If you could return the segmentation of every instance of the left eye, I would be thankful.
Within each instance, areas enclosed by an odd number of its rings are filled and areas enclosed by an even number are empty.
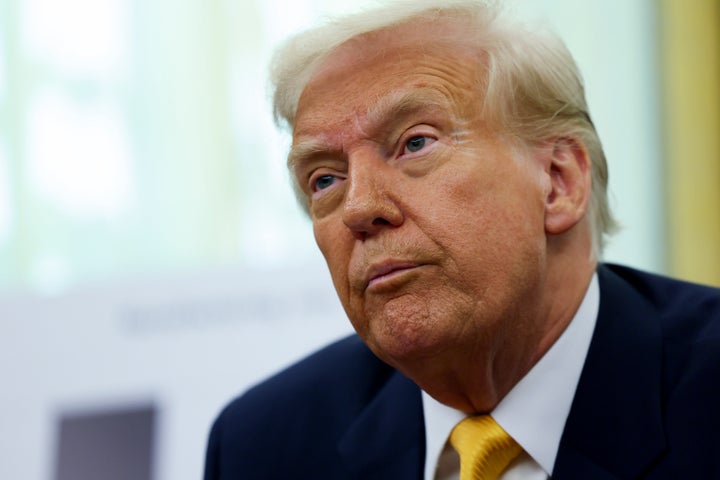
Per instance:
[[[431,138],[424,136],[416,136],[409,139],[405,144],[404,153],[414,153],[420,151],[433,141]]]
[[[420,136],[411,138],[406,144],[406,149],[411,152],[416,152],[420,150],[425,146],[426,142],[426,137]]]

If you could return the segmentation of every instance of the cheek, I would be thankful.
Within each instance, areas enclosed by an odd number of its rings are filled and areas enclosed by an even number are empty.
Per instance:
[[[353,240],[351,235],[348,235],[342,222],[333,222],[330,218],[326,218],[313,220],[313,230],[316,242],[320,250],[324,257],[333,281],[336,290],[343,304],[345,304],[349,294],[348,275],[348,271]]]
[[[432,192],[442,192],[441,195],[426,195],[423,204],[424,212],[434,212],[428,219],[425,230],[432,229],[431,235],[443,249],[468,261],[485,259],[487,268],[492,269],[495,261],[509,260],[508,254],[524,248],[537,249],[544,241],[544,202],[541,182],[516,168],[483,169],[471,164],[465,168],[446,172],[432,187]],[[504,159],[510,163],[514,160]]]
[[[482,231],[489,227],[488,223],[497,212],[500,200],[501,190],[497,182],[492,179],[489,174],[481,171],[473,165],[465,168],[445,168],[441,171],[436,172],[431,183],[424,188],[419,200],[418,218],[426,217],[429,225],[440,230],[435,233],[442,237],[446,236],[461,240],[465,238],[469,244],[477,243],[477,232]]]
[[[334,225],[334,222],[327,218],[313,219],[313,231],[316,243],[325,258],[332,273],[337,269],[339,260],[343,258],[343,254],[345,249],[345,242],[342,237],[340,229]]]
[[[351,287],[349,280],[349,271],[354,240],[342,222],[332,222],[327,218],[313,221],[313,226],[316,242],[324,257],[329,270],[336,293],[351,323],[360,336],[364,339],[368,337],[368,323],[363,307],[363,301]]]

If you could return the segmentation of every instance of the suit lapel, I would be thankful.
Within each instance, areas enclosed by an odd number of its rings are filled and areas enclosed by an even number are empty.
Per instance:
[[[662,349],[662,338],[655,308],[628,283],[605,266],[598,267],[600,285],[600,308],[594,334],[563,434],[552,477],[557,480],[578,478],[594,479],[636,478],[658,457],[665,448],[660,402]]]
[[[371,403],[362,411],[338,444],[338,449],[353,477],[359,479],[378,479],[417,480],[422,479],[425,453],[424,426],[420,389],[411,381],[399,373],[395,372]]]

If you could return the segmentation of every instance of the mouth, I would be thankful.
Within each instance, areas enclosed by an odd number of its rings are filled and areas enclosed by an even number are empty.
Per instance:
[[[407,272],[418,268],[420,264],[413,262],[402,262],[391,261],[371,266],[366,276],[366,289],[379,289],[385,286],[390,286],[393,281]]]

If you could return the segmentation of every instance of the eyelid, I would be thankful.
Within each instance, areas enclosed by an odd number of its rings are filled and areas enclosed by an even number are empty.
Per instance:
[[[319,152],[311,156],[307,156],[296,161],[294,172],[298,183],[306,193],[312,193],[312,183],[320,176],[328,174],[336,176],[342,176],[346,168],[346,163],[344,159],[336,157],[325,152],[321,153]]]
[[[343,179],[342,173],[334,169],[326,167],[320,167],[311,171],[307,177],[306,183],[306,187],[311,196],[320,192],[324,192],[331,189],[338,181]],[[334,177],[337,181],[325,189],[317,189],[316,184],[319,179],[327,176]]]
[[[440,136],[435,128],[426,124],[420,124],[412,127],[405,131],[400,137],[398,148],[398,156],[421,154],[431,145],[438,141]],[[408,154],[404,153],[408,142],[412,139],[418,137],[424,137],[432,141],[417,152],[412,152]]]

